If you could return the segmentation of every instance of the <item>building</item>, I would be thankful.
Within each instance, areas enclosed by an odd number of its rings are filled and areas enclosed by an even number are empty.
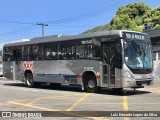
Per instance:
[[[149,30],[143,31],[149,35],[152,43],[153,48],[153,52],[154,66],[155,74],[157,78],[160,78],[160,29],[153,29],[155,30],[151,29],[153,30]]]

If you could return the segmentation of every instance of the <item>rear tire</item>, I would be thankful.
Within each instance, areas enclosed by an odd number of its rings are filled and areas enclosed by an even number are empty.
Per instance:
[[[25,76],[25,85],[28,87],[34,87],[33,76],[31,73],[27,73]]]
[[[83,82],[84,82],[84,87],[85,91],[93,93],[98,91],[98,88],[96,78],[94,75],[90,75],[86,77]]]

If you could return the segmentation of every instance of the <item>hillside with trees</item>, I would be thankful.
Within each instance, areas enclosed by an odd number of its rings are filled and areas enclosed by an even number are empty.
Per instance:
[[[85,31],[84,33],[91,33],[101,31],[109,30],[110,28],[110,24],[105,24],[107,25],[102,25],[94,28],[90,30]]]
[[[103,26],[99,26],[90,30],[89,30],[83,33],[89,33],[93,32],[102,31],[110,29],[115,30],[115,29],[118,30],[126,29],[129,30],[139,31],[141,32],[144,28],[144,26],[149,25],[147,26],[152,26],[154,30],[155,29],[160,28],[160,7],[153,9],[149,8],[151,7],[141,2],[136,3],[130,4],[129,4],[125,6],[119,8],[117,12],[116,11],[116,15],[110,22],[110,23]]]

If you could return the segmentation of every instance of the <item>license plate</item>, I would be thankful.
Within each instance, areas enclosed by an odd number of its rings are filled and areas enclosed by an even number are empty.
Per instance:
[[[151,78],[151,75],[150,74],[146,74],[145,77],[146,78]]]

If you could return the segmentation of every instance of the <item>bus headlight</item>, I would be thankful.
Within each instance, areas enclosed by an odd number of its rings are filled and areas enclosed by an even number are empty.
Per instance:
[[[126,70],[125,73],[125,77],[134,79],[130,72]]]

